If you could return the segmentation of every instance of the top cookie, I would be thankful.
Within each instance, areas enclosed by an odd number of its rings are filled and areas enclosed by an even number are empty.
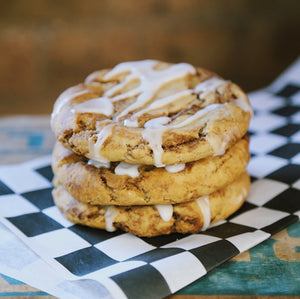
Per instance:
[[[83,155],[98,162],[121,161],[132,164],[154,165],[158,167],[194,161],[214,155],[222,155],[229,147],[246,134],[252,113],[250,105],[246,95],[239,87],[230,81],[226,81],[209,71],[184,63],[172,64],[151,60],[122,63],[109,70],[98,71],[88,76],[84,83],[68,89],[60,95],[55,104],[52,116],[52,127],[58,140],[67,148],[78,154]]]

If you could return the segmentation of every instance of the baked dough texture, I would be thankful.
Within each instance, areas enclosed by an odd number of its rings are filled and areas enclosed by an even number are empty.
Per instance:
[[[248,194],[250,185],[250,179],[248,173],[244,173],[230,184],[214,192],[207,197],[209,201],[210,211],[208,216],[204,212],[196,200],[172,205],[173,209],[172,217],[167,221],[163,220],[156,206],[155,205],[141,206],[113,206],[114,217],[112,221],[113,227],[144,237],[150,237],[178,232],[179,233],[195,233],[201,230],[206,220],[204,218],[209,216],[209,224],[215,223],[228,217],[241,207]],[[53,196],[56,204],[66,218],[75,223],[101,229],[106,229],[108,224],[105,215],[111,206],[101,205],[92,205],[78,201],[73,197],[59,184],[53,191]]]
[[[66,149],[59,143],[56,144],[53,155],[52,167],[57,178],[65,189],[74,197],[83,202],[95,205],[138,205],[171,204],[189,201],[211,193],[230,183],[245,171],[249,160],[248,139],[247,136],[228,149],[224,155],[220,156],[214,156],[193,162],[186,163],[182,171],[175,173],[170,173],[164,168],[158,168],[153,166],[143,165],[138,165],[139,177],[133,177],[115,174],[115,169],[120,162],[112,163],[109,168],[103,167],[98,168],[87,163],[87,159],[72,152]]]
[[[149,237],[173,233],[193,233],[207,229],[210,225],[231,215],[243,204],[249,192],[250,180],[246,170],[250,158],[247,131],[252,114],[252,110],[246,95],[237,85],[220,77],[212,72],[186,63],[172,64],[154,60],[119,63],[115,68],[97,71],[88,76],[84,82],[68,89],[61,94],[55,103],[51,118],[51,125],[57,139],[52,156],[52,166],[55,177],[53,195],[55,203],[65,217],[73,222],[109,231],[119,229],[140,236]]]
[[[152,60],[121,63],[112,69],[99,71],[92,74],[82,83],[63,92],[55,103],[52,115],[52,127],[59,142],[76,153],[97,161],[121,161],[131,164],[143,164],[160,166],[191,162],[214,155],[221,155],[231,146],[246,134],[252,111],[247,96],[236,84],[222,79],[210,71],[184,63],[176,64],[170,64]]]

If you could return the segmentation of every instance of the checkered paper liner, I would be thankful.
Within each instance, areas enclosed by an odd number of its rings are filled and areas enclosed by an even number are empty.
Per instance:
[[[46,262],[68,281],[80,281],[82,289],[98,288],[107,290],[117,298],[161,298],[173,293],[203,276],[209,271],[227,260],[267,239],[272,235],[298,220],[300,215],[300,82],[300,59],[294,66],[268,88],[250,94],[249,96],[255,113],[250,125],[249,132],[251,136],[250,149],[252,157],[248,169],[252,179],[250,195],[243,207],[228,219],[214,225],[206,231],[188,235],[175,234],[151,238],[141,238],[119,231],[111,233],[74,224],[65,219],[54,205],[51,194],[52,186],[51,181],[53,176],[50,164],[51,157],[48,156],[21,164],[0,167],[0,220]]]

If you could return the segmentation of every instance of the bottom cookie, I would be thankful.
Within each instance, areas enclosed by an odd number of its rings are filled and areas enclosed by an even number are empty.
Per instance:
[[[240,177],[230,184],[223,188],[209,195],[201,197],[196,200],[185,203],[170,205],[130,206],[114,206],[92,205],[80,202],[75,199],[59,184],[53,191],[53,196],[55,203],[65,217],[71,221],[80,224],[109,231],[120,229],[142,237],[150,237],[174,233],[194,233],[208,228],[210,224],[227,218],[241,207],[249,192],[250,186],[250,179],[248,173],[243,173]]]

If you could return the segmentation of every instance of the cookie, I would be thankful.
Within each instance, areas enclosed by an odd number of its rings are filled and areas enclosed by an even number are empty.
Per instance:
[[[246,169],[250,156],[248,149],[249,138],[246,136],[226,151],[224,155],[220,156],[214,156],[197,161],[158,168],[154,166],[125,164],[124,162],[113,162],[102,166],[103,164],[98,165],[94,161],[88,160],[83,156],[77,155],[63,147],[58,141],[53,152],[52,165],[54,173],[62,186],[74,197],[83,202],[91,204],[110,205],[138,205],[171,204],[193,200],[201,196],[209,194],[217,190],[231,182],[241,175]]]
[[[230,184],[211,194],[186,203],[170,205],[128,206],[114,206],[92,205],[78,201],[73,197],[59,184],[53,191],[54,201],[64,216],[72,222],[96,228],[112,231],[119,229],[132,233],[139,236],[150,237],[168,234],[176,232],[181,233],[195,233],[201,230],[206,230],[210,225],[219,221],[225,219],[235,212],[244,202],[249,191],[250,183],[250,179],[248,173],[243,173],[240,177]]]
[[[153,60],[126,62],[117,65],[113,69],[99,71],[88,76],[85,82],[69,89],[62,93],[55,103],[51,119],[52,128],[58,140],[67,148],[90,159],[103,163],[118,161],[133,164],[154,165],[161,168],[167,165],[186,163],[216,155],[221,155],[246,134],[252,112],[247,96],[236,84],[224,80],[215,74],[202,68],[198,68],[186,63],[170,64]]]

